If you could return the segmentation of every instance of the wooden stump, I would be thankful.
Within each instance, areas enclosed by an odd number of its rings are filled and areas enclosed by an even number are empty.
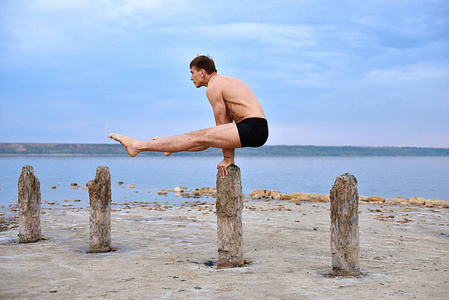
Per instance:
[[[347,173],[337,177],[330,193],[331,210],[331,242],[332,264],[332,275],[339,276],[356,276],[360,274],[359,256],[360,258],[359,242],[358,207],[359,196],[358,198],[358,187],[356,177]]]
[[[33,166],[25,165],[22,170],[18,180],[18,192],[19,214],[19,243],[35,242],[41,240],[40,212],[41,208],[41,202],[40,183],[37,177],[35,176]]]
[[[241,180],[241,173],[239,167],[235,165],[231,165],[227,167],[228,174],[225,178],[221,178],[219,173],[217,173],[216,187],[217,191],[216,203],[217,219],[218,243],[218,263],[217,268],[221,268],[238,267],[244,265],[243,252],[243,238],[242,217],[243,199]]]
[[[89,190],[90,206],[90,241],[89,252],[93,253],[100,252],[108,252],[112,250],[111,243],[111,175],[107,166],[99,166],[96,170],[96,176],[94,180],[91,180],[86,184]]]

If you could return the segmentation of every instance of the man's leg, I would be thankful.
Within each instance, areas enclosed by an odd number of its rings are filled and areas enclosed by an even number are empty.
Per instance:
[[[193,148],[187,151],[193,152],[196,152],[203,151],[209,148],[210,147],[205,147],[201,146],[197,148]],[[164,152],[165,157],[166,156],[169,156],[173,153],[169,152]],[[152,140],[156,140],[162,138],[158,136],[156,136],[152,138],[154,139]]]
[[[158,139],[150,141],[137,140],[129,137],[113,133],[109,137],[121,143],[126,149],[129,155],[133,157],[139,153],[145,151],[167,152],[167,153],[187,151],[201,151],[210,147],[223,148],[237,148],[241,147],[240,139],[236,125],[233,123],[230,123],[205,129],[194,131],[186,134]]]

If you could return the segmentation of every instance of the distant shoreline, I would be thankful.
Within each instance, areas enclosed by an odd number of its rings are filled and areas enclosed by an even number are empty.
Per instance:
[[[449,148],[400,147],[370,147],[348,146],[326,146],[296,145],[292,146],[286,145],[277,145],[275,146],[267,145],[260,148],[243,148],[237,149],[238,156],[292,156],[315,157],[335,157],[380,156],[449,156]],[[0,143],[0,156],[4,157],[11,156],[128,156],[125,148],[119,144],[86,144],[64,143]],[[174,153],[173,156],[222,156],[221,149],[210,148],[201,152],[190,152]],[[160,156],[162,153],[149,152],[145,152],[138,155],[141,156]]]

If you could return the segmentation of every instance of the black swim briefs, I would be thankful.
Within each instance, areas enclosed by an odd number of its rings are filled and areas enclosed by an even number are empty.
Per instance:
[[[240,139],[241,145],[243,147],[260,147],[266,143],[269,134],[268,129],[268,123],[266,119],[262,118],[247,118],[240,122],[236,123]]]

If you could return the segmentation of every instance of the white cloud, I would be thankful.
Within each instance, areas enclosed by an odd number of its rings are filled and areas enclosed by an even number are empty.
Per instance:
[[[140,39],[144,40],[144,35],[157,29],[169,19],[174,18],[185,11],[186,5],[182,0],[159,1],[130,0],[124,1],[103,1],[74,0],[68,1],[46,0],[36,0],[29,4],[21,0],[7,7],[7,13],[2,13],[5,25],[4,35],[12,42],[9,46],[12,51],[18,51],[26,55],[40,55],[71,53],[75,53],[89,49],[95,49],[105,43],[114,44],[123,41]]]
[[[392,1],[382,0],[384,1],[364,1],[361,7],[356,10],[355,17],[356,22],[363,26],[373,29],[384,34],[393,35],[397,38],[425,38],[436,34],[435,29],[439,27],[443,28],[449,24],[449,6],[445,0],[421,1],[410,1],[406,0]]]
[[[369,82],[372,84],[385,84],[394,85],[399,83],[402,84],[406,84],[410,86],[425,82],[429,84],[436,83],[444,84],[445,82],[449,86],[449,65],[449,61],[437,63],[419,62],[406,65],[395,66],[390,68],[373,70],[368,73],[364,82]]]
[[[222,39],[228,41],[256,42],[267,45],[276,49],[283,49],[309,47],[315,45],[315,31],[313,27],[300,25],[296,26],[266,23],[233,23],[202,26],[196,27],[204,37],[217,40]],[[191,28],[195,31],[196,28]]]

